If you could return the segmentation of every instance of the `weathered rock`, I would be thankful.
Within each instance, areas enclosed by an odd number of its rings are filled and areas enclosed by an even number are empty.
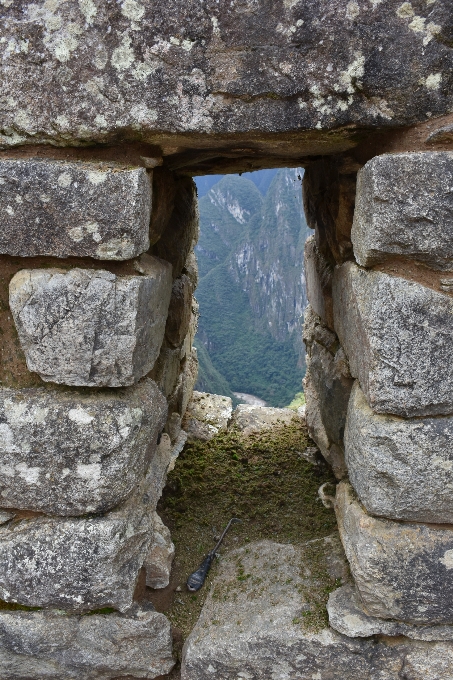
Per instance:
[[[231,398],[220,395],[194,391],[191,399],[188,405],[183,423],[183,427],[187,433],[189,441],[197,440],[208,441],[218,433],[222,429],[226,429],[233,411]]]
[[[20,390],[0,389],[0,504],[4,507],[41,511],[56,515],[76,515],[105,512],[116,506],[127,498],[142,480],[155,448],[157,437],[165,425],[167,410],[166,402],[157,386],[147,378],[136,386],[120,390],[89,393],[38,388]]]
[[[148,553],[153,531],[152,512],[155,508],[152,491],[149,483],[145,483],[126,503],[106,515],[81,518],[50,518],[42,516],[29,519],[17,519],[0,526],[0,598],[9,602],[15,602],[34,607],[54,607],[68,611],[81,612],[107,607],[112,607],[125,613],[132,605],[132,599],[139,572]]]
[[[324,322],[331,330],[333,327],[332,275],[333,269],[317,248],[314,236],[310,236],[305,242],[304,255],[304,268],[307,296],[310,305],[313,310]]]
[[[59,610],[26,612],[22,611],[0,611],[0,658],[2,680],[106,680],[126,676],[154,678],[170,671],[174,664],[172,657],[172,641],[169,621],[163,614],[155,612],[147,602],[141,606],[134,606],[127,615],[116,613],[81,616],[67,615]]]
[[[168,402],[170,416],[174,413],[178,414],[180,424],[192,396],[198,373],[198,365],[197,350],[194,346],[191,352],[185,359],[183,371],[180,376],[176,387]],[[172,435],[172,440],[175,438]]]
[[[177,347],[181,345],[189,329],[191,319],[192,285],[188,275],[182,274],[173,284],[165,332],[166,338],[172,346]]]
[[[171,217],[174,207],[176,191],[176,185],[174,175],[167,168],[159,167],[153,170],[153,174],[152,189],[153,195],[151,217],[149,229],[150,246],[154,245],[159,239],[167,226]]]
[[[345,451],[350,480],[363,505],[371,514],[394,519],[435,523],[453,523],[453,511],[451,500],[453,485],[453,454],[451,447],[453,436],[453,417],[405,419],[393,416],[374,414],[369,407],[359,385],[355,383],[349,404],[345,435]]]
[[[151,370],[158,355],[162,343],[171,291],[171,273],[169,264],[153,258],[147,258],[147,275],[118,277],[108,271],[77,269],[66,271],[54,269],[23,270],[14,276],[10,284],[10,305],[29,370],[37,372],[43,380],[69,385],[104,386],[115,387],[134,383]]]
[[[245,436],[247,436],[280,426],[288,425],[295,419],[299,419],[298,415],[294,410],[287,408],[279,408],[259,406],[255,406],[244,404],[239,404],[233,412],[230,424],[231,427],[238,430]]]
[[[451,330],[453,319],[453,298],[412,281],[377,271],[365,271],[349,261],[334,271],[333,287],[335,328],[349,360],[351,373],[358,380],[370,406],[376,413],[392,413],[404,417],[453,413],[453,365],[450,359],[453,352],[453,337]]]
[[[453,671],[453,642],[429,643],[402,638],[392,641],[387,638],[372,637],[365,639],[346,637],[326,625],[311,629],[304,615],[310,609],[312,596],[320,589],[315,574],[319,574],[320,561],[310,574],[310,561],[306,559],[305,548],[262,541],[233,552],[223,558],[200,617],[184,647],[181,674],[182,680],[271,680],[322,680],[401,680],[446,680]],[[327,539],[325,558],[332,578],[343,577],[342,559],[337,554],[332,539]],[[312,549],[318,541],[305,545]]]
[[[104,260],[125,260],[145,252],[149,246],[149,225],[151,205],[151,186],[149,177],[143,168],[133,168],[111,163],[83,163],[30,158],[26,159],[0,159],[0,210],[2,217],[0,224],[0,253],[23,256],[50,255],[61,257],[74,256],[87,256]]]
[[[309,306],[305,312],[304,335],[307,351],[306,359],[307,367],[304,383],[304,392],[306,400],[305,419],[310,436],[315,441],[324,457],[331,466],[337,478],[341,479],[347,472],[344,456],[343,438],[349,397],[353,382],[343,350],[339,345],[337,336],[329,330]]]
[[[352,144],[359,127],[396,127],[450,112],[453,103],[450,5],[448,0],[439,0],[433,5],[406,5],[399,0],[372,5],[364,0],[345,5],[343,0],[313,0],[309,5],[281,0],[220,6],[197,0],[177,0],[172,3],[127,1],[120,5],[72,0],[54,5],[3,5],[2,79],[3,83],[2,144],[9,145],[43,142],[61,146],[128,140],[166,142],[170,155],[183,143],[203,149],[203,159],[219,156],[218,148],[227,137],[230,153],[256,153],[256,147],[299,157],[304,142],[318,154]],[[199,135],[217,136],[215,148],[207,150]],[[266,146],[266,137],[273,133],[294,133],[284,142],[281,134]],[[323,135],[319,130],[341,128],[336,134]],[[300,131],[313,129],[314,133],[305,140]]]
[[[156,452],[152,459],[147,476],[147,492],[149,499],[150,507],[155,508],[162,494],[163,489],[166,483],[167,475],[174,467],[175,462],[182,450],[187,440],[187,436],[185,432],[180,429],[173,443],[168,433],[163,433],[159,444],[156,448]]]
[[[164,524],[158,514],[154,511],[153,516],[153,540],[148,554],[144,563],[146,571],[146,585],[155,589],[159,589],[167,587],[169,583],[172,563],[175,553],[175,547],[171,539],[170,531]]]
[[[342,634],[351,637],[369,637],[373,635],[404,636],[417,640],[430,641],[453,640],[453,625],[413,625],[400,621],[395,621],[369,616],[364,612],[353,584],[345,584],[330,594],[327,606],[330,626]]]
[[[198,239],[199,227],[199,216],[196,186],[191,177],[181,177],[176,184],[176,192],[174,206],[170,219],[161,237],[151,249],[152,254],[171,263],[173,268],[173,280],[179,278],[184,268],[188,257]]]
[[[164,395],[168,398],[174,390],[178,382],[179,377],[181,373],[181,366],[184,356],[182,348],[173,348],[165,341],[164,341],[157,359],[149,376],[155,380]]]
[[[451,236],[451,225],[453,218],[453,197],[451,191],[453,184],[453,154],[449,152],[422,152],[414,153],[386,154],[372,158],[358,174],[357,194],[352,231],[352,239],[356,260],[360,265],[369,266],[383,262],[393,255],[402,255],[419,260],[437,269],[453,269],[453,246]]]
[[[199,277],[198,265],[195,253],[193,248],[189,253],[186,259],[184,266],[183,272],[187,274],[192,284],[193,290],[197,289]]]
[[[362,605],[367,614],[387,619],[394,619],[417,624],[453,623],[453,530],[448,526],[402,523],[375,518],[367,514],[356,498],[350,485],[343,481],[338,485],[335,506],[341,538]]]

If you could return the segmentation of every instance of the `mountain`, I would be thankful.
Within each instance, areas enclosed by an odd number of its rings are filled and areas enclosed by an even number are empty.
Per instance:
[[[201,279],[196,293],[200,306],[199,328],[195,343],[198,348],[200,367],[197,389],[233,396],[232,392],[252,393],[274,406],[285,406],[300,391],[305,368],[302,340],[301,317],[306,304],[305,281],[303,267],[303,247],[309,232],[303,213],[300,181],[303,170],[284,169],[218,177],[211,185],[212,178],[197,178],[200,189],[200,238],[196,249]]]

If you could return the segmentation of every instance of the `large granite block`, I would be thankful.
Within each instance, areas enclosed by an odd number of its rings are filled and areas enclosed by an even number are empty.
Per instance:
[[[106,515],[89,516],[81,518],[51,518],[43,516],[29,518],[17,516],[4,522],[0,527],[0,599],[34,607],[51,607],[80,613],[109,606],[125,613],[132,605],[134,589],[152,540],[153,532],[152,512],[155,508],[152,502],[148,482],[141,485],[137,492],[121,506]]]
[[[53,269],[20,270],[10,282],[10,306],[29,370],[37,372],[43,380],[75,386],[105,386],[114,387],[133,384],[150,371],[158,357],[164,334],[171,289],[171,265],[155,258],[147,257],[145,275],[118,277],[108,271],[100,270],[73,269],[68,271]]]
[[[335,329],[349,360],[351,374],[357,378],[371,408],[378,413],[391,413],[407,417],[453,413],[453,335],[451,331],[453,320],[453,297],[437,292],[418,283],[377,271],[365,271],[350,261],[335,269],[333,283]]]
[[[449,526],[402,523],[373,517],[366,512],[358,501],[351,486],[345,481],[338,484],[335,506],[340,534],[364,611],[369,615],[389,619],[394,619],[417,624],[453,623],[453,529]]]
[[[356,381],[350,398],[345,431],[345,451],[350,480],[362,503],[371,514],[394,519],[435,523],[453,523],[453,509],[451,500],[453,489],[453,416],[445,417],[408,419],[387,415],[379,415],[372,412]]]
[[[125,260],[145,252],[149,247],[149,228],[151,205],[151,183],[145,169],[112,163],[76,162],[30,158],[26,159],[0,159],[0,253],[21,256],[49,255],[58,257],[85,256],[103,260]]]
[[[49,390],[42,388],[17,390],[0,388],[0,507],[40,511],[55,515],[77,515],[106,512],[125,500],[142,480],[155,448],[157,438],[165,424],[167,412],[166,401],[155,383],[147,379],[135,386],[116,391],[106,390],[98,392]]]
[[[373,158],[358,172],[357,192],[352,233],[352,239],[356,260],[360,265],[367,266],[382,262],[392,256],[403,255],[422,261],[437,269],[453,269],[453,241],[451,237],[451,226],[453,219],[453,154],[449,152],[427,152],[387,154]]]
[[[146,571],[146,585],[154,589],[159,589],[166,588],[169,584],[173,559],[175,555],[175,547],[171,539],[170,531],[164,524],[158,514],[154,511],[153,516],[153,540],[148,554],[144,563]]]
[[[172,657],[172,640],[169,620],[162,614],[156,612],[146,603],[142,606],[134,606],[127,615],[117,613],[103,614],[93,614],[89,616],[67,615],[59,610],[26,612],[22,611],[0,611],[0,659],[2,680],[108,680],[120,677],[155,678],[169,672],[174,664]]]

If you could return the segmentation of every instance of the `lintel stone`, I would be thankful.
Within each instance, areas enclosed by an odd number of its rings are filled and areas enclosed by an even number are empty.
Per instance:
[[[386,154],[373,158],[358,173],[356,201],[352,231],[352,239],[356,261],[364,267],[383,262],[394,255],[405,256],[419,260],[436,269],[453,270],[453,241],[451,237],[451,226],[453,219],[453,153],[444,151],[429,152]]]
[[[348,357],[352,376],[357,378],[371,408],[378,413],[389,413],[406,417],[430,415],[443,415],[453,413],[453,335],[451,331],[453,320],[453,298],[412,281],[378,271],[366,271],[350,261],[335,269],[333,284],[335,330]]]
[[[335,507],[341,539],[364,611],[369,615],[387,619],[394,619],[416,624],[453,624],[453,531],[450,525],[435,525],[398,522],[374,517],[368,514],[358,501],[349,483],[342,481],[337,487]]]
[[[151,370],[158,356],[164,335],[172,284],[170,263],[148,256],[144,275],[118,277],[107,271],[74,268],[68,271],[53,269],[20,270],[10,282],[10,306],[29,370],[38,373],[43,380],[74,386],[105,386],[114,387],[131,385]]]
[[[118,390],[105,390],[93,392],[36,388],[19,390],[0,389],[0,507],[46,512],[53,515],[70,516],[106,512],[125,500],[139,484],[155,451],[157,437],[165,425],[167,410],[166,401],[155,383],[147,378],[136,386]]]
[[[26,159],[0,159],[0,253],[23,257],[45,255],[61,257],[76,256],[107,260],[125,260],[139,255],[149,249],[149,228],[151,205],[151,182],[144,168],[128,167],[113,163],[76,162],[30,158]]]

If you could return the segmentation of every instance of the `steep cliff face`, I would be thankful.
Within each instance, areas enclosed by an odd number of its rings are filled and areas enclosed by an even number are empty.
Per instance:
[[[300,185],[301,171],[295,168],[251,174],[254,181],[245,176],[224,176],[200,200],[200,220],[201,234],[197,249],[200,271],[200,282],[197,294],[200,304],[200,316],[198,340],[201,367],[198,387],[205,390],[230,391],[251,392],[273,405],[286,405],[301,388],[304,366],[301,336],[301,316],[306,305],[305,282],[303,268],[303,246],[308,234],[302,206]],[[263,195],[258,186],[267,191]]]

